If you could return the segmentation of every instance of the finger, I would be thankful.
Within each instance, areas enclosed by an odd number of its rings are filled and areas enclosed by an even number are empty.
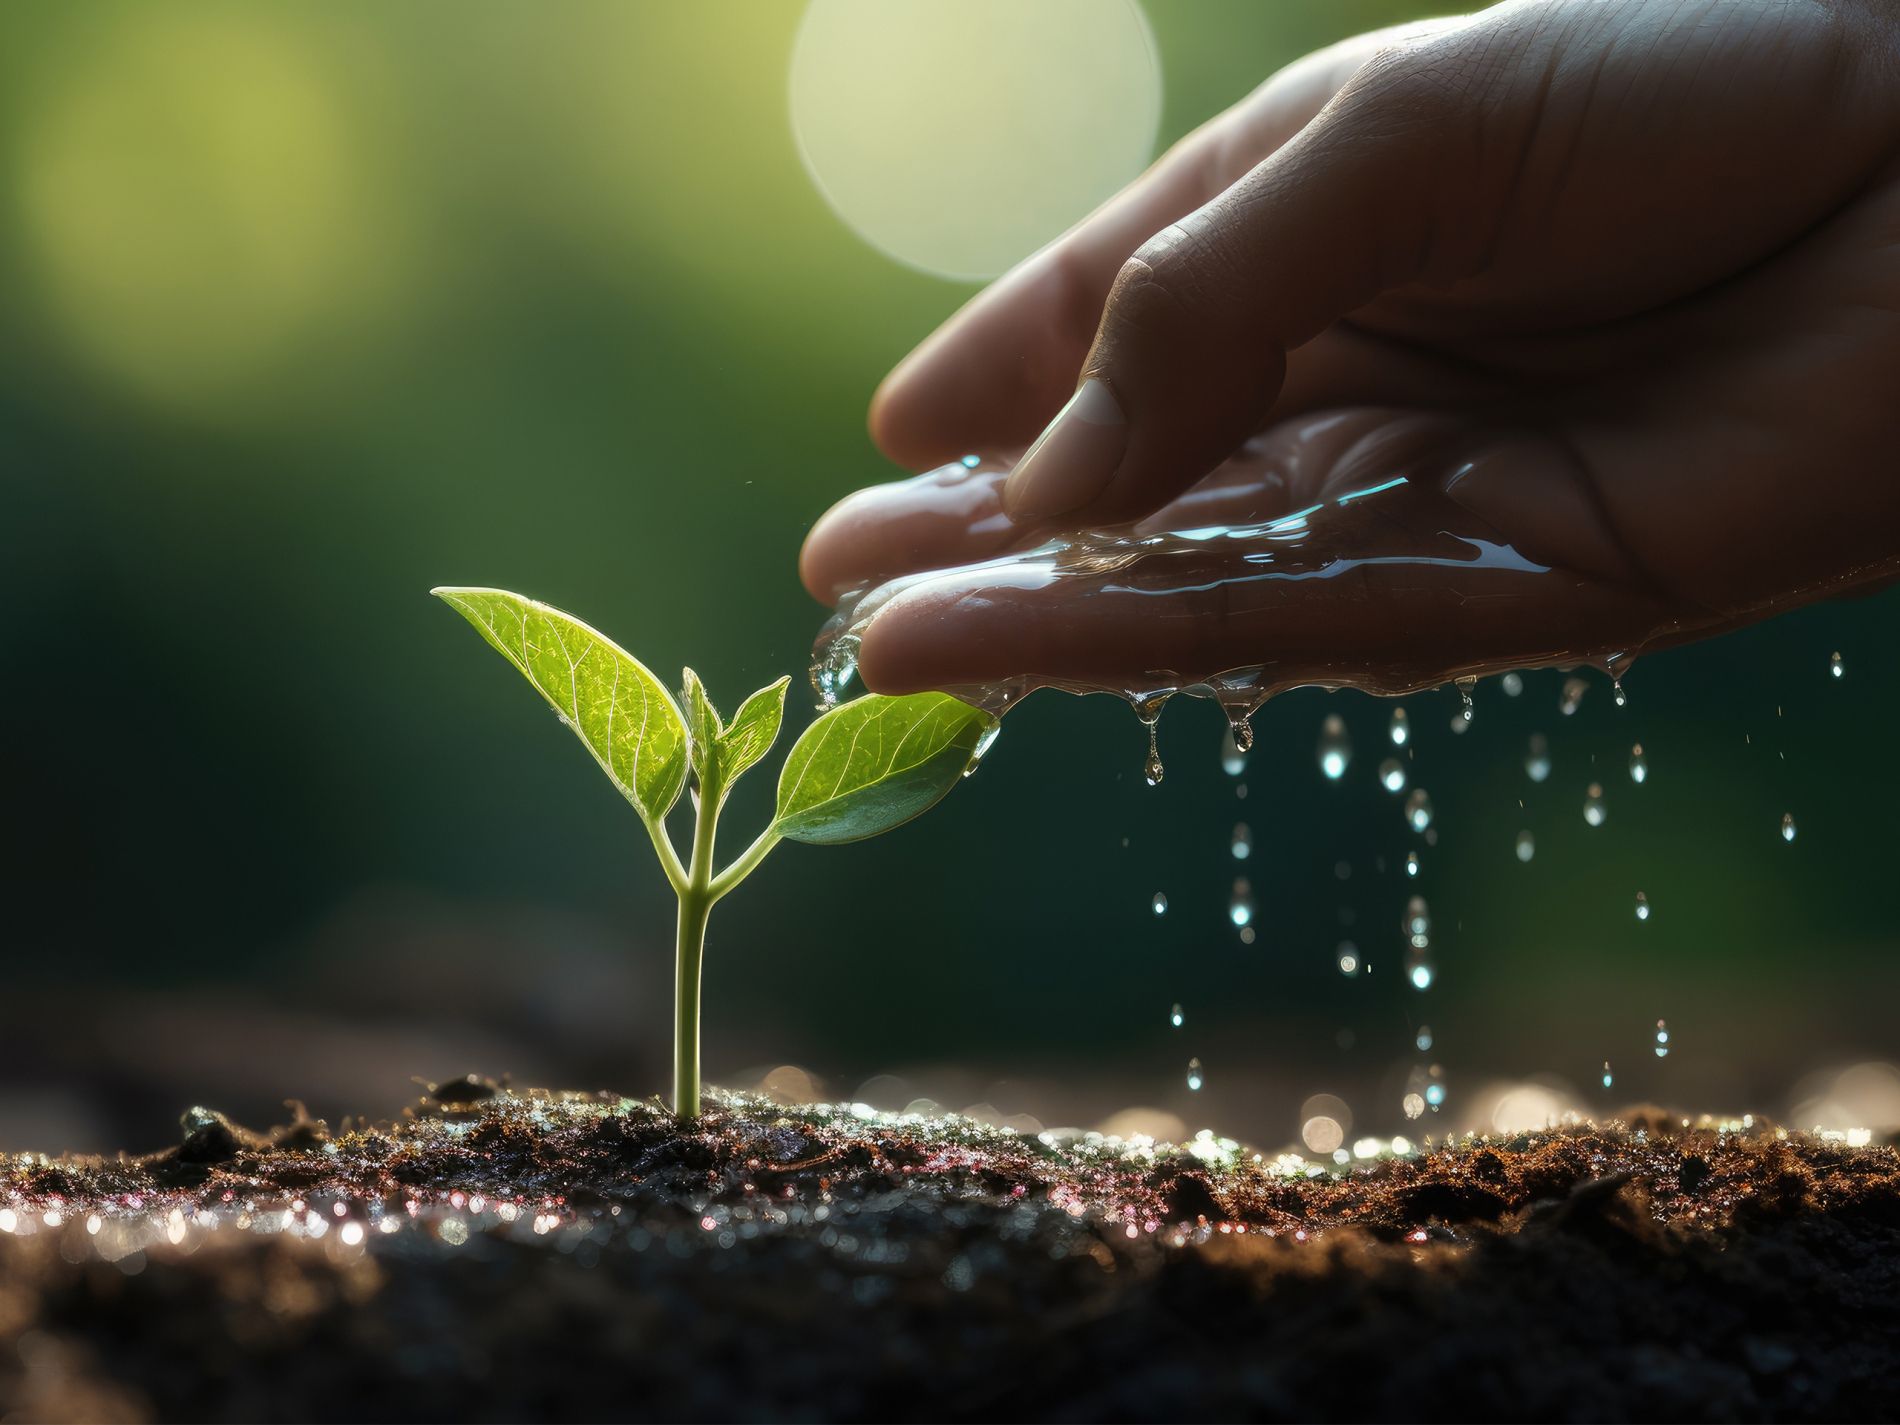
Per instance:
[[[905,575],[981,562],[1071,533],[1046,525],[1018,524],[1002,512],[1002,487],[1011,459],[979,460],[974,468],[960,461],[916,477],[856,491],[823,515],[808,536],[801,558],[801,578],[814,597],[824,604]],[[1137,534],[1264,522],[1333,492],[1375,484],[1427,454],[1458,428],[1449,418],[1380,406],[1322,411],[1279,424],[1248,441],[1206,479],[1134,527]]]
[[[1013,517],[1104,524],[1143,516],[1198,480],[1265,420],[1287,373],[1287,354],[1389,288],[1456,272],[1458,245],[1447,240],[1446,204],[1434,175],[1440,150],[1470,124],[1474,100],[1447,87],[1422,58],[1410,50],[1362,69],[1310,125],[1242,180],[1144,244],[1117,274],[1078,388],[1006,482],[1005,505]]]
[[[1143,241],[1206,202],[1296,134],[1377,50],[1453,23],[1435,21],[1362,35],[1311,55],[1279,72],[1246,99],[1176,145],[1132,185],[1083,222],[982,292],[889,374],[872,401],[869,424],[877,445],[898,464],[917,470],[954,459],[967,449],[1027,445],[1070,396],[1117,271]]]

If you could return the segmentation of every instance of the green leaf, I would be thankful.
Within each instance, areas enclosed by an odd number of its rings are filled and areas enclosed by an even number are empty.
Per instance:
[[[807,728],[789,754],[780,778],[774,829],[781,837],[818,844],[840,844],[880,834],[920,814],[942,798],[965,773],[996,726],[996,719],[944,693],[924,693],[898,697],[864,696],[824,714]]]
[[[704,689],[702,682],[690,667],[682,671],[682,679],[692,767],[702,787],[721,775],[722,759],[719,752],[719,743],[725,727]]]
[[[740,706],[720,736],[721,775],[728,785],[763,758],[775,742],[781,726],[789,677],[781,677],[775,683],[750,695]]]
[[[558,609],[501,589],[443,587],[432,591],[471,622],[485,639],[524,674],[581,740],[643,819],[654,825],[671,809],[684,786],[688,761],[688,738],[682,716],[665,688],[646,667],[597,631]]]

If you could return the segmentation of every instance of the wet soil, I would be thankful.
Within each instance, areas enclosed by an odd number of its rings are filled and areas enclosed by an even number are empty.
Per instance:
[[[1652,1112],[1503,1139],[1463,1138],[1334,1166],[1260,1157],[1208,1136],[1183,1146],[1020,1135],[970,1122],[722,1096],[688,1129],[651,1104],[602,1095],[517,1092],[464,1079],[392,1123],[329,1128],[303,1117],[261,1135],[193,1109],[174,1148],[112,1161],[11,1154],[0,1168],[0,1414],[9,1419],[1349,1419],[1900,1418],[1900,1154],[1746,1123],[1693,1125]]]

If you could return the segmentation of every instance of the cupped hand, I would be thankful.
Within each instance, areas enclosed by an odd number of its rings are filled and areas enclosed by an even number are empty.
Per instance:
[[[977,450],[995,458],[847,497],[808,538],[802,574],[820,600],[891,580],[863,631],[860,671],[881,692],[1017,678],[1123,687],[1264,665],[1274,681],[1355,681],[1395,688],[1464,670],[1642,651],[1892,574],[1900,539],[1900,7],[1890,4],[1553,0],[1362,37],[1305,59],[1180,144],[1111,204],[981,294],[891,373],[872,404],[873,436],[896,461],[920,469]]]

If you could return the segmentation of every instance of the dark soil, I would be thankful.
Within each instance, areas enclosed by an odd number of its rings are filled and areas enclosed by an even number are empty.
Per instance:
[[[1200,1418],[1819,1419],[1900,1418],[1900,1154],[1749,1125],[1687,1127],[1656,1114],[1505,1139],[1468,1139],[1312,1177],[1296,1160],[1262,1161],[1208,1138],[1185,1149],[1039,1140],[957,1119],[910,1119],[724,1097],[688,1132],[652,1105],[606,1096],[519,1093],[465,1080],[441,1087],[404,1121],[338,1131],[304,1118],[261,1136],[194,1109],[179,1146],[144,1158],[103,1161],[12,1156],[0,1170],[0,1406],[7,1420]]]

